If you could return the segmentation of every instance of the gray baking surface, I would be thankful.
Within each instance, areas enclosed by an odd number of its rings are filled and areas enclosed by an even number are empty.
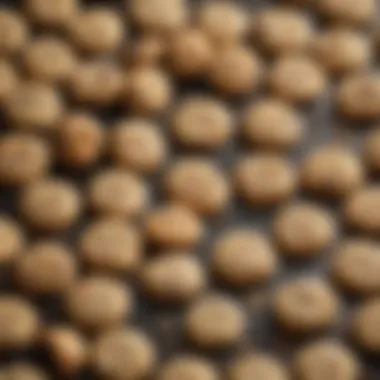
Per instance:
[[[226,351],[203,353],[210,356],[223,368],[227,359],[236,353],[251,350],[263,350],[277,355],[289,363],[292,353],[302,342],[285,335],[274,326],[268,305],[268,299],[278,283],[295,276],[312,274],[325,277],[328,273],[328,260],[333,250],[333,246],[326,253],[313,260],[302,263],[283,262],[281,272],[273,282],[264,288],[248,290],[233,294],[240,299],[250,316],[250,328],[245,340],[236,347]],[[334,91],[334,83],[328,95],[303,110],[307,120],[308,128],[304,142],[289,155],[295,162],[299,162],[312,147],[331,141],[347,143],[359,148],[366,128],[351,125],[346,121],[340,120],[334,112],[331,101]],[[163,308],[148,301],[142,295],[138,295],[138,300],[132,324],[138,325],[145,329],[155,341],[159,348],[162,359],[183,351],[194,351],[183,338],[181,319],[184,310]],[[209,232],[208,237],[199,249],[199,255],[207,262],[210,245],[215,235],[232,225],[247,225],[270,233],[271,221],[275,210],[261,211],[254,210],[235,199],[229,208],[222,216],[208,222]],[[247,152],[247,147],[237,139],[213,155],[208,155],[216,160],[225,170],[229,170],[238,157]],[[0,352],[0,362],[5,363],[19,359],[36,361],[52,371],[56,379],[52,364],[42,349],[29,352],[10,353]],[[35,301],[46,321],[65,321],[58,299],[39,299]],[[0,208],[3,213],[16,214],[17,192],[1,189],[0,194]],[[380,380],[380,362],[373,358],[362,356],[365,368],[362,380]],[[74,173],[55,168],[55,174],[75,179],[82,187],[86,182],[86,178],[92,173]],[[117,109],[101,114],[108,125],[119,118],[128,116],[125,110]],[[260,0],[234,0],[246,5],[253,10],[276,3],[276,1]],[[74,245],[76,237],[86,223],[85,218],[62,238]],[[180,93],[194,93],[211,90],[197,84],[186,84],[180,87]],[[326,335],[342,337],[350,344],[346,332],[348,325],[343,321],[338,327]],[[13,291],[8,272],[4,271],[0,275],[1,292]],[[233,100],[237,115],[246,102],[261,95],[253,94],[242,101]],[[345,298],[345,315],[347,318],[358,300]],[[150,182],[158,202],[162,195],[157,191],[158,177]],[[21,2],[16,0],[0,0],[0,5],[15,7]],[[119,5],[120,1],[110,0],[95,1],[88,0],[88,4],[102,3]],[[78,374],[77,379],[93,379],[92,375],[88,373]],[[193,154],[195,152],[186,152],[173,148],[173,155]],[[224,289],[217,283],[210,286],[231,294],[231,289]],[[7,126],[0,114],[1,128],[3,134]],[[337,204],[328,204],[333,210],[338,211]],[[164,117],[161,123],[164,131],[167,123]],[[348,231],[341,231],[342,236],[347,235]],[[297,196],[308,198],[304,193]],[[191,4],[200,2],[192,0]]]

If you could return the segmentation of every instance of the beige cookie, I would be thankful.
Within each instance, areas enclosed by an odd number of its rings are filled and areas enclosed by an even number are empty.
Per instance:
[[[337,232],[337,227],[335,221],[330,213],[323,208],[312,203],[296,203],[285,207],[279,212],[275,218],[273,227],[275,240],[284,254],[292,258],[306,258],[314,256],[320,253],[326,248],[335,240]]]
[[[375,173],[380,173],[380,128],[376,126],[374,129],[369,132],[364,141],[363,154],[363,160],[369,170]]]
[[[5,215],[1,215],[0,218],[0,266],[10,263],[14,262],[18,258],[22,252],[25,245],[26,238],[23,229],[16,221],[9,217]]]
[[[222,233],[215,241],[211,257],[211,263],[212,269],[216,276],[223,281],[231,285],[239,287],[241,286],[258,285],[264,283],[268,280],[276,273],[278,265],[276,254],[271,244],[265,236],[258,232],[245,228],[235,228]]]
[[[12,10],[3,8],[0,11],[0,23],[1,27],[0,36],[0,56],[5,56],[13,54],[19,52],[25,45],[28,39],[29,35],[28,26],[22,15]]]
[[[338,296],[330,286],[324,281],[320,279],[312,277],[304,277],[289,281],[279,286],[274,295],[273,304],[273,309],[277,321],[282,327],[291,332],[296,333],[313,333],[325,330],[332,326],[340,318],[340,304]]]
[[[83,231],[79,238],[78,246],[81,256],[85,263],[95,270],[105,272],[134,273],[141,263],[143,250],[141,237],[139,231],[131,224],[122,220],[106,218],[93,221]]]
[[[12,92],[17,89],[18,81],[18,75],[16,72],[14,65],[12,65],[10,61],[5,59],[0,59],[0,104],[5,103],[9,96],[11,96]],[[1,14],[0,16],[0,22],[1,20]]]

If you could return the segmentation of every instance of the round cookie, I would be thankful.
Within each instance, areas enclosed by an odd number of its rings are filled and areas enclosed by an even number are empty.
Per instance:
[[[157,380],[176,380],[180,379],[203,380],[219,380],[220,378],[219,374],[214,365],[205,358],[187,354],[182,354],[169,359],[159,370]]]
[[[186,24],[188,17],[188,8],[185,0],[125,0],[127,12],[130,16],[138,28],[145,32],[150,32],[154,34],[171,32],[175,32]]]
[[[106,330],[122,324],[131,314],[133,310],[133,302],[131,289],[123,282],[114,278],[110,278],[96,275],[92,275],[89,277],[82,277],[75,285],[71,286],[66,295],[65,300],[66,312],[70,320],[75,324],[86,330],[97,331]]]
[[[290,376],[284,364],[283,364],[276,358],[266,354],[258,353],[248,353],[234,359],[227,369],[228,379],[233,380],[253,380],[251,379],[260,380],[289,380]]]
[[[110,380],[124,380],[127,372],[129,380],[139,380],[147,377],[153,372],[156,362],[157,355],[155,345],[145,333],[137,328],[127,327],[107,331],[102,334],[96,339],[90,355],[90,362],[95,372],[99,374],[102,378],[106,378]]]
[[[146,238],[153,244],[175,248],[191,247],[199,243],[204,234],[204,226],[199,217],[186,207],[175,203],[166,203],[154,209],[150,210],[145,219],[144,230]]]
[[[75,70],[76,64],[76,59],[70,45],[65,41],[56,37],[46,36],[42,36],[31,41],[23,50],[21,59],[26,71],[33,80],[51,83],[58,83],[67,82],[71,77]]]
[[[111,216],[132,218],[141,215],[146,209],[150,200],[149,192],[145,183],[142,179],[130,172],[122,169],[112,167],[112,168],[102,170],[97,172],[90,180],[88,188],[88,202],[92,210],[96,213],[102,215],[107,215]]]
[[[41,295],[62,294],[73,284],[77,277],[78,267],[74,254],[63,244],[57,241],[51,240],[42,240],[25,248],[23,254],[15,264],[14,275],[16,281],[22,290],[28,293]]]
[[[233,118],[231,113],[225,104],[214,98],[199,95],[186,98],[182,100],[172,114],[172,132],[175,138],[181,145],[192,148],[209,149],[217,149],[224,145],[229,139],[233,132]]]
[[[213,47],[209,39],[201,30],[193,28],[189,28],[178,32],[171,37],[166,47],[169,64],[173,73],[182,78],[188,78],[200,76],[206,72],[213,59],[214,51]]]
[[[122,220],[109,219],[101,219],[93,221],[85,228],[79,238],[78,247],[83,261],[89,266],[97,271],[122,273],[127,274],[135,272],[142,260],[142,240],[140,234],[136,228],[131,224]]]
[[[338,341],[326,338],[309,344],[299,349],[294,358],[293,365],[297,379],[304,380],[357,380],[360,376],[360,363],[354,353],[347,347]]]
[[[245,314],[241,307],[235,300],[220,294],[210,294],[204,296],[197,300],[192,304],[185,317],[185,325],[186,333],[190,341],[202,348],[220,348],[232,345],[243,337],[247,323]]]
[[[356,191],[348,197],[343,206],[343,217],[347,224],[365,233],[379,235],[380,233],[380,216],[378,212],[380,205],[380,187],[377,185],[369,185]]]
[[[79,50],[92,54],[105,54],[112,53],[121,46],[126,34],[125,26],[118,12],[110,7],[95,6],[79,12],[72,17],[67,28],[69,37],[73,43]]]
[[[314,149],[304,160],[301,166],[301,173],[300,175],[302,186],[307,190],[320,195],[332,197],[340,199],[348,195],[362,185],[364,181],[364,169],[360,160],[354,152],[347,147],[336,145],[323,145]]]
[[[239,287],[243,286],[258,285],[264,283],[276,273],[278,265],[276,254],[271,244],[265,236],[256,231],[245,228],[235,228],[221,234],[215,241],[211,257],[211,267],[216,276],[223,281],[233,286]]]
[[[296,146],[303,138],[305,128],[304,124],[304,120],[299,112],[283,101],[273,98],[265,98],[256,101],[250,104],[244,113],[242,123],[242,133],[244,137],[254,148],[277,151],[286,151]]]
[[[72,19],[76,13],[79,9],[79,5],[78,0],[52,0],[47,2],[43,0],[24,0],[25,6],[25,11],[28,17],[32,22],[45,27],[59,27],[66,26]]]
[[[263,66],[260,58],[253,50],[241,45],[228,45],[215,52],[214,58],[208,70],[208,81],[212,87],[222,94],[233,96],[245,95],[258,88],[262,81],[263,73]]]
[[[340,313],[340,305],[339,298],[328,284],[320,279],[311,277],[305,277],[292,280],[279,286],[274,295],[273,302],[273,310],[278,323],[289,332],[297,333],[315,333],[329,328],[338,320]]]
[[[7,9],[5,7],[0,10],[0,23],[1,27],[0,34],[0,56],[6,56],[14,54],[20,51],[25,45],[29,37],[29,33],[27,24],[22,15],[13,10]]]
[[[206,2],[200,6],[197,12],[196,19],[196,24],[200,30],[218,45],[222,45],[233,44],[241,40],[247,34],[249,26],[249,21],[247,13],[242,7],[232,1],[226,0],[214,1]]]
[[[311,49],[314,57],[324,68],[333,74],[344,74],[365,69],[369,64],[372,57],[371,46],[367,36],[357,31],[346,28],[332,28],[324,31],[316,36],[312,44]]]
[[[380,321],[380,298],[373,298],[360,305],[354,312],[351,322],[351,333],[356,343],[363,349],[368,352],[376,355],[380,355],[380,332],[378,328]]]
[[[84,337],[77,331],[70,326],[62,325],[57,325],[53,326],[49,326],[42,334],[43,338],[42,337],[43,344],[56,367],[58,368],[59,372],[67,376],[74,376],[86,364],[88,353],[88,344]]]
[[[25,234],[22,227],[15,221],[9,217],[5,215],[0,215],[0,266],[10,263],[14,262],[18,258],[22,252],[25,245]]]
[[[265,9],[259,13],[255,21],[254,28],[254,34],[265,51],[275,56],[287,54],[294,54],[306,50],[312,40],[314,33],[314,29],[311,21],[307,16],[307,14],[300,11],[288,8],[276,7]]]
[[[293,103],[303,103],[312,101],[318,98],[325,92],[327,85],[326,77],[323,71],[316,62],[308,57],[296,55],[294,56],[284,56],[275,62],[269,75],[269,85],[274,95],[278,96],[281,100]]]
[[[34,342],[37,336],[37,331],[39,327],[39,317],[37,311],[33,305],[23,298],[17,296],[2,294],[0,297],[0,349],[2,350],[24,349],[30,347]]]
[[[9,94],[4,103],[4,113],[8,120],[12,123],[12,127],[19,128],[32,132],[40,132],[52,130],[56,128],[59,120],[63,113],[63,102],[58,92],[54,88],[44,84],[35,82],[26,82],[20,83],[17,88]]]
[[[132,69],[127,77],[123,92],[124,103],[131,108],[132,113],[140,115],[147,116],[161,113],[169,107],[173,97],[173,86],[170,77],[163,71],[159,68],[147,66],[140,66]]]
[[[167,52],[167,45],[165,40],[159,35],[152,33],[147,34],[137,37],[135,41],[130,48],[129,45],[126,50],[126,58],[127,62],[131,62],[135,66],[139,67],[144,66],[154,66],[160,63],[165,56]]]
[[[201,157],[190,157],[186,158],[179,158],[169,169],[164,180],[164,185],[167,191],[168,196],[174,201],[184,204],[196,212],[202,215],[212,215],[217,214],[223,211],[229,201],[230,195],[230,189],[227,180],[219,167],[215,165],[212,161]]]
[[[273,230],[275,239],[282,252],[287,256],[291,258],[308,258],[316,255],[329,246],[335,239],[337,232],[336,222],[328,211],[321,207],[311,203],[296,203],[284,207],[277,215],[274,220]]]
[[[364,296],[375,294],[380,291],[380,246],[376,243],[372,241],[364,239],[350,239],[342,244],[334,255],[331,263],[332,273],[335,280],[343,289],[356,294]]]
[[[296,190],[298,180],[295,170],[290,162],[277,155],[269,153],[260,153],[242,158],[237,164],[235,170],[235,183],[238,194],[244,199],[254,206],[270,206],[275,205],[288,199],[293,195]]]
[[[374,73],[360,73],[349,76],[342,80],[339,86],[336,96],[337,109],[345,116],[354,120],[370,120],[380,118],[380,73],[376,72]]]
[[[164,165],[167,155],[167,144],[161,131],[159,126],[152,122],[142,119],[126,119],[117,123],[110,133],[109,140],[109,153],[116,165],[124,167],[138,173],[151,173],[156,171]]]
[[[72,167],[76,169],[86,169],[93,166],[99,159],[103,152],[104,140],[104,135],[103,126],[99,120],[93,115],[84,111],[75,111],[65,115],[57,132],[56,145],[58,158],[65,166]]]
[[[106,59],[98,59],[96,60],[87,60],[78,64],[71,78],[69,85],[69,91],[76,102],[91,106],[104,107],[114,105],[120,98],[123,90],[124,82],[124,75],[121,69],[116,62]]]
[[[200,262],[189,253],[173,252],[169,252],[147,261],[141,269],[140,277],[143,289],[153,299],[161,302],[178,303],[187,302],[197,296],[204,290],[206,283],[206,276],[203,268]]]
[[[0,144],[0,183],[4,186],[19,187],[27,185],[39,180],[46,175],[52,163],[51,150],[47,142],[40,137],[21,133],[14,133],[3,135]]]
[[[74,185],[64,180],[56,178],[48,178],[33,183],[26,187],[21,194],[19,202],[19,208],[21,213],[29,226],[35,229],[51,232],[61,231],[70,227],[78,218],[82,210],[81,197],[78,191]]]

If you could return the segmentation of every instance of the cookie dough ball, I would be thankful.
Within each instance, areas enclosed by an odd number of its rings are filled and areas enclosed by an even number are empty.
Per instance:
[[[176,380],[181,379],[204,380],[219,380],[220,378],[219,374],[217,370],[213,364],[206,359],[192,355],[188,355],[182,354],[183,355],[176,356],[168,360],[159,370],[157,380]]]
[[[303,118],[299,112],[283,101],[273,98],[267,98],[256,101],[249,105],[243,117],[242,126],[242,133],[246,140],[256,148],[277,151],[286,151],[296,146],[303,138],[305,128]]]
[[[26,22],[22,16],[18,13],[14,11],[3,8],[0,11],[0,56],[5,56],[13,54],[19,52],[26,42],[28,38],[29,31]]]
[[[164,58],[167,49],[166,42],[162,37],[153,33],[150,33],[136,38],[135,43],[131,47],[127,46],[127,61],[138,67],[143,66],[154,66],[158,64]]]
[[[284,207],[275,218],[274,223],[274,235],[278,245],[286,256],[296,259],[308,258],[316,255],[326,248],[335,240],[337,232],[337,227],[335,221],[332,216],[326,209],[311,203],[296,203]]]
[[[4,103],[11,93],[17,89],[18,80],[16,72],[13,66],[9,61],[4,59],[0,59],[0,104]],[[1,16],[0,21],[1,23]]]
[[[88,200],[91,208],[98,214],[121,217],[135,217],[142,214],[149,204],[149,193],[144,181],[135,175],[122,169],[114,168],[99,171],[90,181],[88,195]]]
[[[278,265],[276,255],[270,242],[261,233],[245,228],[237,228],[226,232],[217,238],[214,246],[211,258],[211,264],[213,271],[218,278],[231,285],[239,287],[242,286],[259,285],[265,282],[275,274]]]
[[[216,53],[208,71],[208,80],[211,86],[221,93],[232,96],[249,94],[251,91],[256,90],[262,81],[263,72],[263,68],[261,60],[253,50],[240,45],[231,45],[220,49]]]
[[[293,364],[297,379],[304,380],[357,380],[360,376],[360,365],[358,360],[354,353],[347,347],[338,341],[331,339],[324,339],[307,345],[299,350],[296,354]]]
[[[191,77],[203,75],[210,65],[213,59],[214,51],[213,47],[207,36],[200,30],[195,29],[186,29],[174,34],[168,42],[167,50],[167,54],[170,66],[173,72],[180,77]]]
[[[21,253],[25,245],[25,237],[24,232],[20,225],[15,221],[9,217],[4,215],[0,215],[0,266],[13,262]]]
[[[205,215],[218,214],[224,209],[229,201],[230,195],[230,191],[228,183],[225,177],[218,167],[211,160],[200,158],[181,158],[171,168],[167,174],[165,180],[165,184],[168,194],[171,199],[187,206],[196,212]]]
[[[151,173],[156,171],[162,167],[166,160],[167,154],[167,145],[159,126],[150,121],[142,119],[126,119],[119,122],[110,133],[109,140],[109,152],[116,165],[124,167],[138,173]]]
[[[359,2],[352,0],[322,0],[316,2],[317,8],[321,14],[333,21],[342,23],[355,24],[367,24],[371,22],[373,18],[376,13],[376,0],[363,0]]]
[[[314,34],[314,29],[311,21],[305,13],[292,9],[286,8],[274,7],[262,11],[258,16],[254,27],[256,36],[263,49],[267,52],[274,55],[293,54],[304,50],[309,46]]]
[[[337,283],[349,292],[365,296],[378,293],[380,289],[380,246],[376,243],[372,241],[364,239],[351,239],[340,246],[334,255],[332,261],[332,274]]]
[[[4,109],[5,115],[12,124],[12,126],[24,129],[25,130],[35,132],[44,131],[48,131],[56,128],[59,120],[63,112],[63,103],[59,94],[54,88],[44,84],[35,82],[23,82],[9,95],[4,103]]]
[[[51,165],[52,158],[50,149],[45,140],[36,136],[18,133],[4,135],[0,141],[0,181],[1,185],[20,187],[36,181],[46,175]]]
[[[363,159],[368,169],[372,172],[376,173],[380,173],[380,127],[376,127],[376,128],[369,132],[364,141],[363,155]]]
[[[49,27],[59,27],[67,25],[68,23],[76,13],[79,7],[78,0],[51,0],[47,2],[43,0],[25,0],[25,10],[28,18],[39,25]]]
[[[77,263],[73,253],[64,245],[57,241],[41,241],[25,248],[23,256],[15,263],[14,275],[17,283],[26,293],[41,294],[59,294],[65,292],[69,286],[73,284],[77,276]]]
[[[344,218],[347,224],[365,233],[379,235],[380,233],[380,215],[378,212],[380,205],[380,186],[374,185],[370,185],[355,192],[347,199],[343,207]]]
[[[338,319],[340,312],[340,306],[339,299],[332,288],[325,282],[317,278],[307,277],[294,280],[281,285],[277,290],[274,296],[273,303],[273,308],[277,322],[288,331],[296,333],[314,333],[331,327]]]
[[[97,331],[107,329],[122,324],[131,314],[133,310],[133,304],[132,293],[130,289],[125,283],[113,278],[103,277],[96,275],[89,277],[84,277],[68,290],[65,302],[67,314],[71,321],[77,325],[87,330]]]
[[[245,314],[239,304],[234,300],[226,296],[218,294],[206,295],[196,301],[190,308],[185,318],[185,323],[187,335],[190,341],[203,348],[220,348],[232,345],[240,340],[245,332],[247,323]]]
[[[124,90],[124,95],[125,103],[131,108],[132,112],[142,115],[148,115],[160,113],[167,109],[172,100],[173,94],[172,84],[168,75],[164,72],[157,68],[148,66],[144,66],[142,67],[137,67],[130,71]]]
[[[295,191],[297,186],[297,174],[291,163],[277,155],[265,153],[248,156],[242,159],[237,163],[235,171],[235,178],[237,191],[239,195],[250,203],[255,206],[271,206],[289,199]]]
[[[237,4],[228,0],[224,0],[220,1],[212,1],[206,2],[199,8],[197,16],[197,26],[210,38],[217,44],[232,44],[242,39],[247,33],[249,24],[248,15],[246,11]]]
[[[77,219],[81,212],[81,197],[77,189],[70,182],[55,178],[48,178],[31,184],[22,192],[19,203],[19,207],[21,212],[29,226],[33,228],[50,232],[62,231],[70,227]]]
[[[178,303],[186,302],[194,298],[198,295],[205,289],[206,281],[206,275],[201,264],[196,258],[189,254],[183,253],[170,253],[156,257],[145,263],[142,269],[140,276],[143,288],[153,299],[161,302]]]
[[[364,350],[376,355],[380,355],[380,332],[378,328],[380,321],[380,298],[375,298],[370,300],[369,300],[357,308],[352,318],[352,335],[357,344]]]
[[[338,89],[336,99],[338,110],[345,116],[355,120],[370,120],[380,118],[380,73],[374,72],[376,73],[369,73],[357,74],[348,77],[342,81]]]
[[[127,373],[129,380],[138,380],[147,378],[153,372],[157,359],[157,355],[155,345],[151,340],[144,332],[137,328],[124,328],[116,329],[103,333],[95,342],[91,354],[91,362],[94,369],[101,377],[113,380],[124,380]]]
[[[42,337],[43,344],[52,360],[58,368],[59,372],[67,376],[74,376],[86,363],[88,352],[88,344],[83,336],[77,331],[70,326],[60,325],[50,326],[43,332]]]
[[[180,144],[188,147],[206,149],[217,149],[226,143],[233,133],[233,118],[231,113],[227,106],[218,100],[211,97],[197,95],[189,97],[181,102],[174,111],[172,118],[172,131],[175,138]]]
[[[5,350],[22,349],[27,348],[32,345],[36,337],[39,326],[39,319],[37,311],[28,301],[20,297],[2,294],[0,297],[0,350]]]
[[[25,48],[22,53],[22,62],[29,76],[36,80],[51,83],[58,83],[67,82],[74,72],[76,64],[76,59],[70,45],[66,42],[56,37],[44,36],[31,41]]]
[[[340,199],[354,191],[361,186],[364,180],[364,170],[361,161],[354,152],[347,147],[336,145],[325,145],[317,148],[307,156],[301,166],[301,183],[305,189],[323,196],[328,196]]]
[[[347,28],[333,28],[325,31],[316,36],[311,47],[314,57],[325,69],[334,74],[344,74],[365,69],[370,62],[372,53],[371,50],[370,42],[364,34]]]
[[[123,89],[124,77],[122,70],[115,62],[104,59],[97,59],[99,60],[86,61],[79,64],[71,77],[69,85],[69,90],[75,101],[93,106],[101,107],[110,106],[116,103],[121,95]]]
[[[204,227],[202,221],[188,208],[179,204],[172,203],[168,203],[150,211],[146,216],[144,229],[147,239],[157,245],[172,247],[190,247],[196,245],[202,239],[204,232]]]
[[[125,37],[125,27],[119,13],[115,10],[109,7],[93,7],[76,14],[70,21],[68,28],[68,33],[75,46],[86,53],[95,54],[105,54],[113,52],[120,47]]]
[[[93,222],[86,227],[79,239],[79,250],[84,261],[87,264],[92,268],[98,271],[110,272],[133,273],[139,266],[142,259],[142,242],[140,234],[134,226],[122,220],[114,219],[102,219]]]
[[[282,100],[294,103],[302,103],[312,101],[319,97],[325,92],[327,85],[326,77],[323,71],[316,62],[305,56],[299,56],[286,56],[278,60],[273,66],[269,76],[269,85],[272,90],[272,92]]]
[[[58,158],[65,166],[77,169],[86,169],[94,165],[99,159],[103,152],[104,142],[105,138],[102,123],[93,115],[83,111],[75,111],[66,115],[62,121],[57,132],[56,143],[58,152]]]
[[[260,380],[289,380],[290,376],[285,366],[278,360],[274,357],[265,354],[257,353],[249,353],[235,359],[228,368],[229,380],[253,380],[251,379]]]
[[[13,362],[7,366],[3,366],[0,371],[0,378],[3,380],[49,380],[49,377],[47,373],[39,367],[35,366],[35,365],[28,362],[24,362],[16,361],[18,362]]]
[[[185,25],[187,21],[189,11],[185,0],[126,0],[127,11],[130,16],[139,29],[155,33],[171,32],[175,31]]]

